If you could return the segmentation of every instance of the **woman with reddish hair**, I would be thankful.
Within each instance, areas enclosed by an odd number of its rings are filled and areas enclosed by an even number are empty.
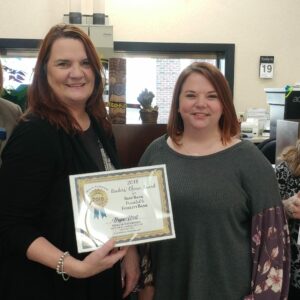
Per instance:
[[[103,91],[103,69],[92,42],[86,34],[75,26],[62,24],[52,27],[41,44],[28,99],[28,108],[22,120],[15,129],[3,152],[3,163],[0,169],[1,195],[0,226],[0,249],[1,253],[0,274],[0,298],[8,300],[23,299],[63,300],[68,299],[93,300],[99,299],[118,300],[126,296],[133,290],[139,277],[138,256],[134,247],[119,249],[114,247],[114,242],[110,240],[97,250],[87,253],[78,253],[77,249],[71,197],[69,183],[69,175],[110,170],[120,167],[116,151],[111,127],[102,97]],[[124,282],[121,281],[121,258],[123,269]]]
[[[288,232],[275,175],[272,167],[255,145],[248,141],[240,141],[239,136],[239,126],[230,89],[226,80],[220,71],[209,63],[195,62],[182,71],[175,85],[168,125],[168,134],[157,139],[147,148],[140,161],[141,166],[160,164],[166,164],[173,212],[176,239],[152,243],[145,247],[142,262],[144,270],[146,286],[139,294],[140,299],[171,300],[197,300],[201,299],[224,300],[260,299],[267,300],[284,300],[288,292],[289,270],[289,255]]]

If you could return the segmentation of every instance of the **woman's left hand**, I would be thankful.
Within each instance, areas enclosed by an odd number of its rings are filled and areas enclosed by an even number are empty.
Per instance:
[[[130,246],[126,254],[123,259],[121,267],[122,269],[121,273],[122,277],[122,287],[124,288],[123,297],[124,298],[126,297],[133,291],[137,284],[140,276],[139,256],[137,252],[137,250],[135,246]]]

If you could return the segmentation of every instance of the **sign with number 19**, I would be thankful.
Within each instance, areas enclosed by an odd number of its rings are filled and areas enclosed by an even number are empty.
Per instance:
[[[260,78],[273,78],[274,62],[274,56],[261,56],[260,59],[260,67],[259,74]]]

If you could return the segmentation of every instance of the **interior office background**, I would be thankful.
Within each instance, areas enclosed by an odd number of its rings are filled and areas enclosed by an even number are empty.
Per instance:
[[[295,0],[172,0],[105,0],[105,12],[109,17],[109,25],[113,26],[113,41],[170,43],[235,43],[234,90],[234,100],[237,112],[242,112],[251,107],[268,108],[264,88],[275,87],[283,87],[288,84],[293,84],[300,81],[300,44],[298,39],[300,24],[300,2]],[[42,39],[52,25],[63,21],[63,15],[69,13],[69,0],[0,0],[0,38],[33,39]],[[259,79],[259,56],[274,56],[274,73],[272,79]],[[93,0],[81,0],[82,14],[93,14]]]

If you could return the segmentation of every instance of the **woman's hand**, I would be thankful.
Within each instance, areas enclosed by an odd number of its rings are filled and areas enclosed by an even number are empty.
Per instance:
[[[115,242],[112,240],[107,241],[102,247],[92,252],[82,261],[78,260],[71,256],[67,256],[64,260],[64,270],[69,276],[77,278],[87,278],[102,272],[103,271],[110,268],[117,262],[123,258],[127,252],[128,247],[124,247],[120,249],[114,248]]]
[[[154,297],[154,292],[155,290],[153,286],[145,286],[144,289],[141,290],[138,295],[138,300],[152,300]]]
[[[122,262],[121,268],[122,272],[122,287],[124,288],[123,297],[124,298],[125,298],[133,291],[137,284],[140,276],[139,256],[137,252],[137,250],[135,246],[130,246]]]
[[[300,219],[300,192],[297,193],[291,197],[285,200],[283,200],[283,204],[287,215],[289,218],[297,219]]]

